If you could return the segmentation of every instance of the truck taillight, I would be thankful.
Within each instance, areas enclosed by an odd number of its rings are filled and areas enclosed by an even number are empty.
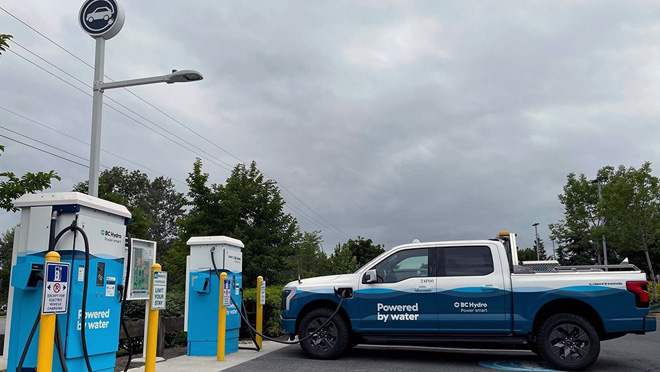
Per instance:
[[[649,294],[647,288],[648,283],[645,281],[630,281],[626,283],[627,290],[635,294],[636,306],[642,308],[648,308],[649,304]]]

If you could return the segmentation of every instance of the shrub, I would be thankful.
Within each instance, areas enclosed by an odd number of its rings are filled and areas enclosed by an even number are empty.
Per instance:
[[[281,300],[282,286],[267,286],[266,291],[266,302],[264,306],[264,334],[270,337],[276,337],[282,335],[282,330],[280,326],[280,317],[281,311],[280,306]],[[243,289],[243,298],[248,315],[248,317],[252,323],[253,326],[256,318],[256,309],[257,289]]]

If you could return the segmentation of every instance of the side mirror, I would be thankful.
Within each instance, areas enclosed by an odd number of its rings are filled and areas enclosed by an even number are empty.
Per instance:
[[[364,282],[367,283],[377,283],[377,274],[375,269],[371,269],[366,272],[364,276]]]

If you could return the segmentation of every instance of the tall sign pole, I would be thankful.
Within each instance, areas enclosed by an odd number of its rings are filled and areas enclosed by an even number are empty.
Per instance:
[[[92,124],[88,192],[90,196],[98,197],[101,134],[103,93],[102,89],[104,72],[105,41],[119,33],[124,23],[124,10],[115,0],[88,0],[83,3],[79,13],[79,24],[84,31],[96,40],[95,60],[93,90]]]
[[[89,174],[88,195],[98,197],[100,165],[101,130],[102,122],[103,92],[99,87],[103,83],[104,69],[105,39],[100,37],[96,39],[95,62],[94,71],[93,94],[92,119],[90,158]]]

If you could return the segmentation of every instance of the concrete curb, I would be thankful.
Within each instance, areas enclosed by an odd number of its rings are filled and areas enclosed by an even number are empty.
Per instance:
[[[156,371],[176,372],[223,371],[238,365],[265,355],[289,345],[282,344],[269,341],[263,341],[263,348],[261,351],[240,349],[236,353],[227,354],[222,362],[217,361],[215,356],[180,356],[156,363]],[[144,372],[144,366],[136,368],[129,369],[129,372]]]

